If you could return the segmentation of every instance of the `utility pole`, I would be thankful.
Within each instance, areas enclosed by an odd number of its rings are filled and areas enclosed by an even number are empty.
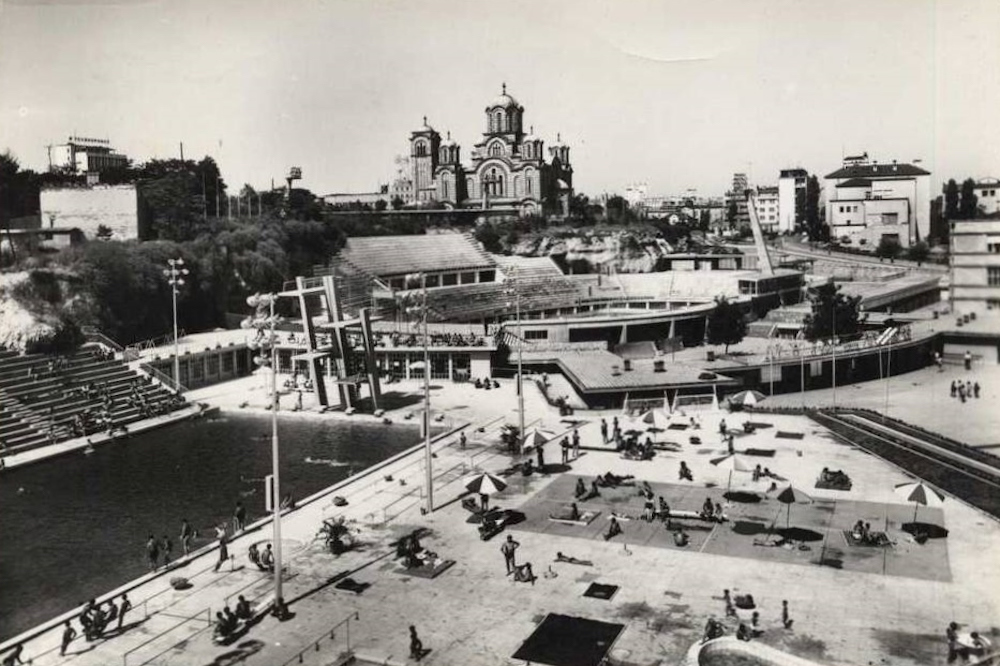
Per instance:
[[[184,163],[184,149],[183,142],[180,142],[179,146],[180,148],[180,161]]]
[[[178,332],[177,301],[178,289],[185,284],[184,276],[189,274],[189,270],[184,267],[184,262],[182,258],[166,260],[169,268],[163,270],[164,275],[168,277],[168,282],[171,286],[172,294],[173,316],[174,351],[174,374],[175,392],[180,393],[179,370],[179,349]]]

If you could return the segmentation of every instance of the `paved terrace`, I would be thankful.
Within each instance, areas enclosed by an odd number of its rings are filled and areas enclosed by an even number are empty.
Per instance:
[[[283,624],[268,616],[230,647],[213,646],[206,622],[179,618],[213,613],[240,593],[254,599],[268,594],[269,579],[246,565],[246,546],[269,540],[269,524],[253,526],[232,544],[236,564],[213,574],[214,551],[201,552],[172,571],[140,580],[128,590],[137,607],[124,634],[89,645],[78,637],[64,659],[58,656],[58,629],[28,643],[25,655],[38,664],[281,664],[305,651],[302,664],[332,664],[348,644],[343,625],[330,640],[329,628],[351,614],[349,646],[370,663],[407,663],[407,625],[415,624],[429,653],[423,661],[430,664],[515,664],[511,656],[549,612],[624,625],[611,651],[617,664],[679,664],[709,618],[723,616],[722,589],[755,595],[766,643],[827,665],[891,662],[896,665],[944,663],[943,628],[952,620],[987,633],[1000,625],[1000,600],[987,591],[1000,589],[1000,574],[990,556],[1000,548],[1000,525],[953,498],[938,512],[921,510],[921,520],[939,523],[950,535],[919,546],[900,528],[913,514],[892,492],[893,485],[909,479],[900,471],[830,437],[826,431],[800,416],[753,415],[770,426],[736,439],[736,448],[774,449],[762,463],[814,497],[816,505],[792,506],[791,523],[822,533],[803,550],[751,545],[762,534],[740,533],[744,522],[768,523],[785,512],[774,500],[728,506],[731,523],[691,531],[692,545],[678,550],[653,524],[623,520],[624,534],[606,542],[599,534],[611,510],[635,514],[639,503],[631,488],[608,492],[592,504],[603,513],[583,529],[547,521],[548,508],[564,507],[574,474],[589,478],[609,470],[650,482],[678,508],[698,507],[704,495],[719,497],[728,475],[708,462],[724,449],[717,432],[719,418],[741,422],[739,414],[700,413],[700,431],[671,429],[654,435],[666,447],[651,461],[627,461],[602,446],[596,413],[582,416],[582,457],[562,466],[556,446],[547,446],[546,460],[557,464],[550,476],[508,476],[509,487],[492,503],[525,513],[525,521],[506,529],[520,543],[519,560],[533,563],[536,583],[516,583],[506,576],[499,548],[503,535],[482,542],[459,502],[462,477],[473,468],[502,471],[511,461],[497,449],[494,427],[476,428],[498,417],[515,422],[515,394],[509,381],[490,393],[448,383],[434,389],[434,408],[472,421],[469,449],[459,451],[451,434],[436,444],[436,512],[421,516],[419,491],[424,473],[419,450],[300,507],[282,521],[288,570],[285,593],[295,617]],[[393,557],[391,541],[418,528],[426,532],[421,545],[456,563],[433,580],[405,574]],[[323,518],[335,516],[349,520],[362,547],[335,558],[314,538]],[[886,531],[895,544],[888,552],[851,550],[839,528],[857,516]],[[855,483],[849,492],[814,489],[821,468],[846,470]],[[533,391],[528,391],[529,422],[539,419],[556,432],[566,428]],[[581,596],[592,581],[620,586],[609,601]],[[781,599],[788,600],[795,627],[787,631],[780,626]],[[264,394],[249,383],[228,392],[255,401]],[[678,483],[677,470],[681,458],[693,469],[694,482]],[[191,589],[174,592],[167,581],[178,574],[190,578]],[[554,562],[556,552],[592,562],[592,567]],[[335,587],[347,576],[365,588],[358,594]],[[333,494],[347,498],[347,507],[332,506]],[[746,488],[746,474],[737,473],[733,486]],[[779,438],[778,432],[801,433],[802,439]],[[395,387],[417,392],[418,383]]]

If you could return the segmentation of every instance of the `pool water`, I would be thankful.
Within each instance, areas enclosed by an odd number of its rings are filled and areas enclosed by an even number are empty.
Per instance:
[[[0,640],[13,636],[147,572],[144,544],[149,534],[168,535],[174,543],[173,557],[179,556],[180,521],[185,517],[200,534],[195,546],[207,544],[214,524],[231,518],[237,500],[247,508],[248,522],[265,514],[262,478],[271,471],[270,417],[237,413],[215,418],[185,422],[102,446],[90,454],[76,453],[0,474]],[[285,418],[279,424],[282,472],[282,493],[301,499],[416,444],[420,436],[415,426],[360,424],[336,420]]]

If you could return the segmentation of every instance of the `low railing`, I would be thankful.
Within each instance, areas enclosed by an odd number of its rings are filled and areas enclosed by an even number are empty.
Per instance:
[[[123,351],[127,355],[134,354],[136,359],[144,351],[168,344],[174,342],[174,336],[171,334],[166,334],[152,338],[128,345]],[[181,329],[178,333],[177,339],[183,338],[186,334],[185,330]]]
[[[337,633],[340,628],[344,627],[344,654],[345,660],[352,652],[350,626],[351,621],[358,622],[360,617],[357,611],[341,620],[310,642],[295,655],[283,663],[282,666],[288,666],[293,663],[300,664],[307,663],[306,658],[310,653],[319,653],[324,644],[332,644],[337,641]],[[330,663],[328,657],[322,657],[322,663],[326,664]]]
[[[191,616],[170,616],[180,618],[178,622],[171,625],[166,629],[157,633],[136,646],[123,653],[122,658],[122,666],[129,666],[129,658],[138,651],[143,649],[155,641],[189,623],[205,621],[206,625],[193,633],[173,643],[137,664],[147,664],[182,644],[186,643],[199,634],[213,627],[212,617],[210,607]],[[133,660],[133,664],[138,663]]]
[[[167,389],[173,391],[178,395],[182,394],[189,391],[187,387],[174,380],[171,376],[157,369],[149,363],[143,363],[139,365],[140,370],[155,378]]]
[[[98,343],[108,347],[118,352],[124,352],[125,348],[121,345],[94,327],[85,326],[80,329],[88,341]]]

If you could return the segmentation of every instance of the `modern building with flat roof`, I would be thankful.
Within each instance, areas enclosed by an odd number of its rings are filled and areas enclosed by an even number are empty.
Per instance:
[[[1000,216],[968,220],[956,220],[951,223],[950,237],[952,269],[950,290],[951,298],[959,309],[972,308],[1000,309]]]

